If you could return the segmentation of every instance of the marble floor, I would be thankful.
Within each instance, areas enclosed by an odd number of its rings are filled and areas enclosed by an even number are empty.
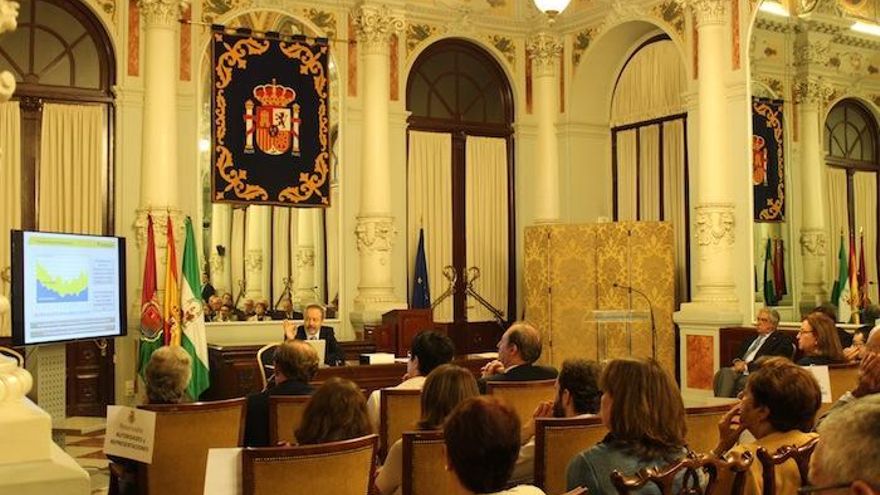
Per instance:
[[[82,424],[68,425],[65,430],[63,442],[65,451],[72,457],[90,474],[91,480],[92,495],[104,495],[108,493],[109,475],[108,461],[103,452],[104,433],[103,418],[89,418],[82,421]]]

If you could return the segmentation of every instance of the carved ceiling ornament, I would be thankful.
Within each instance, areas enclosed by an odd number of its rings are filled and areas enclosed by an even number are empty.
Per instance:
[[[702,247],[715,246],[732,246],[735,241],[735,217],[733,204],[727,203],[705,203],[696,206],[696,236],[698,245]]]
[[[821,229],[803,229],[801,235],[800,242],[802,250],[802,254],[805,256],[811,256],[824,258],[827,253],[827,240],[825,231]]]
[[[357,240],[357,247],[359,252],[390,252],[393,246],[394,237],[396,236],[397,230],[394,226],[392,217],[380,216],[374,216],[370,217],[358,217],[355,232]]]
[[[800,76],[794,83],[792,90],[795,102],[799,104],[805,103],[814,104],[821,104],[825,105],[833,99],[836,93],[834,87],[819,76]]]
[[[145,25],[174,26],[178,21],[182,12],[186,10],[190,4],[190,0],[138,0],[138,7],[145,21]]]
[[[364,4],[356,8],[354,12],[355,25],[357,32],[358,42],[362,44],[365,50],[376,49],[387,49],[392,35],[404,32],[406,27],[405,20],[400,15],[392,12],[386,5]]]
[[[541,32],[527,39],[526,47],[526,51],[530,59],[532,60],[536,75],[554,75],[558,69],[559,58],[562,52],[562,44],[558,37],[546,32]]]
[[[727,11],[730,3],[729,0],[689,0],[688,4],[692,9],[695,14],[696,23],[698,28],[709,25],[723,25],[727,19]]]

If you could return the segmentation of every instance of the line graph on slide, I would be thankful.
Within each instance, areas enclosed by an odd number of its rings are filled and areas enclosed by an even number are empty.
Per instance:
[[[90,299],[88,294],[89,280],[87,260],[83,258],[61,259],[44,258],[36,260],[35,266],[36,284],[36,295],[37,303],[86,302]]]

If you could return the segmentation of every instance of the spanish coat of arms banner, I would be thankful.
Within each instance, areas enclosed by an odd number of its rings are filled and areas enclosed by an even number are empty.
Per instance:
[[[330,169],[328,47],[326,40],[308,40],[303,37],[284,37],[275,33],[253,34],[248,31],[227,32],[222,26],[215,26],[213,32],[212,127],[213,144],[212,159],[212,202],[218,202],[313,207],[326,207],[330,205]]]
[[[752,175],[754,202],[754,222],[781,222],[785,220],[785,178],[783,132],[783,102],[761,98],[752,98],[752,122],[753,126],[752,145]]]

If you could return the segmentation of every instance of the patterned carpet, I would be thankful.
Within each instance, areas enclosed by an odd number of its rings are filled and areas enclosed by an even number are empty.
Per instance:
[[[91,476],[92,495],[104,495],[108,492],[109,480],[108,461],[103,453],[104,432],[102,431],[80,435],[67,434],[65,442],[65,451],[79,463]]]

